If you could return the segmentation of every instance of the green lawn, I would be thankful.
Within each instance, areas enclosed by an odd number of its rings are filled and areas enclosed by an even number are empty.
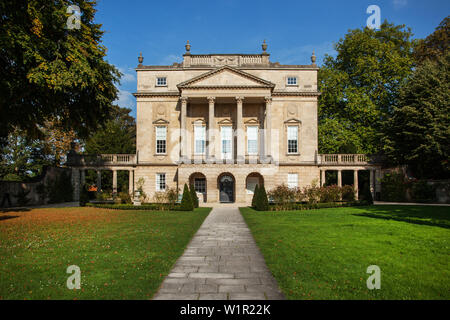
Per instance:
[[[192,212],[164,212],[111,210],[86,208],[38,209],[21,212],[0,212],[0,299],[150,299],[153,295],[209,212],[210,208],[200,208]],[[65,272],[69,265],[78,265],[81,269],[81,290],[69,290],[66,286],[67,279],[70,275]]]
[[[398,206],[371,206],[367,207],[340,208],[290,212],[257,212],[250,208],[241,208],[241,212],[252,232],[265,258],[266,262],[288,299],[450,299],[450,207]],[[369,265],[378,265],[381,270],[381,290],[367,290],[366,281],[370,274],[365,273]]]

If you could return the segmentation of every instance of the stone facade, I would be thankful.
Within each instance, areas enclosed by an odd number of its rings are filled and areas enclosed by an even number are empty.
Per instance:
[[[357,170],[373,170],[377,168],[367,161],[364,155],[318,155],[318,124],[317,111],[319,93],[317,87],[318,67],[313,53],[310,65],[283,65],[271,62],[264,42],[262,54],[215,54],[195,55],[190,53],[190,45],[187,44],[182,63],[175,63],[170,66],[144,66],[142,54],[138,57],[136,98],[137,104],[137,151],[135,155],[100,155],[102,169],[130,171],[130,193],[135,190],[137,181],[144,179],[143,189],[151,201],[155,192],[172,188],[182,189],[185,183],[192,184],[207,203],[227,202],[250,203],[255,184],[264,184],[267,190],[283,183],[291,187],[302,187],[325,182],[325,170],[337,170],[340,184],[342,170],[355,170],[355,182],[359,181]],[[82,167],[89,168],[94,162],[82,158]],[[371,191],[375,192],[374,174],[371,173]]]
[[[157,189],[157,174],[165,173],[166,188],[175,187],[182,188],[185,182],[194,184],[195,179],[205,179],[204,199],[209,203],[221,202],[221,184],[220,177],[224,175],[230,176],[234,182],[232,202],[247,203],[251,201],[254,182],[263,183],[268,190],[278,184],[288,183],[288,174],[297,174],[297,186],[302,187],[320,181],[320,172],[316,162],[318,146],[317,127],[317,76],[318,68],[314,62],[309,65],[282,65],[270,62],[268,53],[250,55],[230,54],[191,55],[189,46],[182,63],[169,66],[144,66],[141,59],[137,70],[137,91],[134,95],[137,100],[137,146],[138,164],[135,170],[135,181],[144,177],[144,190],[151,197]],[[224,154],[223,145],[224,127],[232,127],[231,154]],[[166,128],[166,148],[164,152],[157,150],[157,126]],[[195,130],[203,130],[205,147],[196,148]],[[297,137],[296,146],[288,153],[288,130],[297,132],[291,134]],[[257,139],[250,142],[257,145],[249,149],[249,127],[257,131]]]

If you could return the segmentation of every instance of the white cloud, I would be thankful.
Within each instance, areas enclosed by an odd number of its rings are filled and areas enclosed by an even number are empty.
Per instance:
[[[126,69],[118,67],[119,71],[123,74],[120,81],[121,81],[122,85],[124,83],[136,82],[136,78],[134,72],[135,72],[134,70],[130,68]]]
[[[406,6],[408,2],[408,0],[393,0],[393,4],[395,8],[400,8]]]
[[[118,98],[115,102],[117,104],[121,107],[124,108],[129,108],[133,110],[135,106],[135,98],[132,94],[131,92],[121,89],[119,89]]]

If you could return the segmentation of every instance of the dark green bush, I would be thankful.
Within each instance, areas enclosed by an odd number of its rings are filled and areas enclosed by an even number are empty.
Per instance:
[[[85,206],[89,201],[89,197],[90,197],[87,186],[86,185],[82,185],[84,186],[81,186],[80,195],[80,201],[79,199],[80,206]]]
[[[361,193],[362,199],[368,204],[366,205],[371,205],[373,204],[373,200],[372,193],[371,194],[369,184],[365,183],[363,187],[362,194]]]
[[[180,210],[185,211],[193,211],[194,207],[191,197],[191,195],[188,187],[186,183],[184,186],[184,187],[182,199],[181,201]]]
[[[127,192],[120,192],[118,195],[119,200],[120,198],[120,203],[123,204],[131,204],[132,202],[131,195]]]
[[[17,198],[17,202],[19,206],[24,206],[28,204],[31,200],[27,197],[31,190],[25,190],[25,189],[21,187],[18,192],[18,193],[15,197]]]
[[[191,199],[193,204],[194,209],[199,207],[199,200],[197,196],[197,194],[193,185],[191,183],[190,188]]]
[[[258,184],[256,184],[253,195],[251,205],[254,209],[256,206],[256,202],[257,196],[259,191],[257,190],[259,189]]]
[[[266,191],[264,185],[262,185],[258,190],[258,194],[256,198],[256,210],[261,211],[268,211],[269,209],[268,199]]]
[[[120,210],[138,210],[159,211],[181,211],[180,206],[181,205],[175,204],[177,205],[165,204],[165,210],[161,210],[161,204],[145,204],[137,206],[136,206],[132,204],[108,204],[90,203],[86,203],[86,206],[91,207]]]

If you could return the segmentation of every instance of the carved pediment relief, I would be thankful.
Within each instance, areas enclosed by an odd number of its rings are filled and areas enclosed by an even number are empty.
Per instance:
[[[153,124],[166,125],[170,123],[170,122],[164,119],[160,118],[158,119],[154,121],[153,120]]]
[[[301,120],[294,118],[292,118],[287,120],[283,123],[288,124],[300,124],[302,123]]]
[[[237,87],[242,86],[247,87],[251,87],[274,88],[274,84],[270,82],[250,74],[234,68],[228,66],[222,67],[203,74],[181,83],[178,86],[178,88],[207,87]]]
[[[251,118],[253,119],[250,119],[244,122],[245,124],[250,125],[255,125],[259,124],[259,121],[255,118]]]
[[[201,118],[197,119],[193,121],[192,122],[193,125],[206,125],[206,121],[203,119],[199,119]]]
[[[217,123],[220,125],[231,125],[234,123],[229,119],[224,119],[220,121]]]

